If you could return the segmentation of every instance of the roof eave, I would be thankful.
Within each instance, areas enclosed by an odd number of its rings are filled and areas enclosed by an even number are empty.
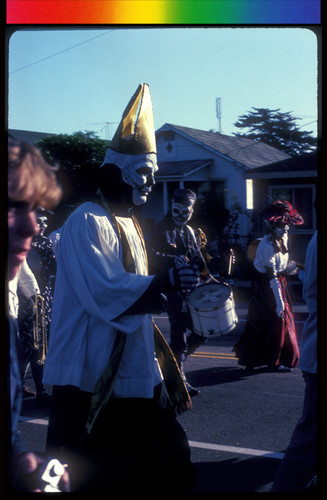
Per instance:
[[[291,171],[283,172],[260,172],[254,173],[256,172],[249,171],[244,174],[246,178],[251,179],[267,179],[290,178],[300,178],[317,177],[317,172],[316,170],[314,171],[299,171],[289,172]]]
[[[167,180],[171,178],[172,179],[181,179],[187,177],[200,170],[208,166],[212,163],[212,160],[208,160],[202,165],[190,171],[183,174],[175,175],[165,175],[167,176],[161,175],[155,175],[155,179],[158,180]],[[160,168],[160,162],[159,164],[159,170]]]
[[[174,130],[174,132],[179,134],[183,137],[199,145],[203,148],[218,156],[219,156],[231,162],[237,166],[243,169],[246,168],[250,168],[239,162],[230,156],[227,155],[214,148],[207,145],[201,141],[198,140],[194,138],[188,134],[180,130],[172,125],[165,123],[161,128],[156,131],[156,133],[161,132],[167,130]]]

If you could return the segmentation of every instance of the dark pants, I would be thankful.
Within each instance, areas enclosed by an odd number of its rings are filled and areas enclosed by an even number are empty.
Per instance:
[[[207,338],[197,334],[193,330],[193,325],[191,315],[182,297],[178,293],[175,292],[167,294],[168,302],[167,311],[170,323],[170,346],[179,365],[186,357],[194,352],[200,346],[206,342]]]
[[[310,482],[317,473],[317,375],[306,372],[302,372],[305,382],[305,392],[302,417],[300,418],[292,435],[291,440],[277,473],[271,492],[280,492],[301,491],[305,490]]]
[[[61,387],[54,387],[53,405],[50,416],[47,449],[53,456],[58,456],[58,451],[61,445],[61,458],[69,464],[73,492],[86,492],[94,494],[139,496],[144,495],[157,496],[164,495],[187,494],[194,488],[195,474],[190,459],[190,450],[185,432],[177,421],[175,413],[168,400],[164,385],[155,387],[155,397],[151,399],[136,398],[132,399],[111,398],[104,412],[95,424],[91,438],[83,441],[82,437],[89,403],[90,395],[71,386]]]

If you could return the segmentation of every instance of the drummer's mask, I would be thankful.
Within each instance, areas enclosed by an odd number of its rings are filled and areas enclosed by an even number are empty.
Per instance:
[[[193,203],[187,204],[182,204],[172,201],[171,212],[172,210],[172,218],[174,222],[177,226],[184,226],[191,218],[193,214]]]

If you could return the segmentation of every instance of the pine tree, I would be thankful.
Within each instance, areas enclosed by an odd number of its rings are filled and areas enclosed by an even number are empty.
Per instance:
[[[286,112],[282,113],[279,108],[273,110],[266,108],[258,108],[252,107],[252,111],[239,117],[238,121],[234,123],[235,127],[249,130],[245,133],[234,133],[235,136],[244,137],[256,140],[263,142],[292,156],[298,156],[315,150],[317,146],[317,139],[312,136],[312,131],[301,131],[297,123],[301,118],[293,117],[290,112]]]

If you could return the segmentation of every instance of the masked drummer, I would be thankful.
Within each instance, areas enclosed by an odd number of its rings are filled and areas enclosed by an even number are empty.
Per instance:
[[[248,311],[247,321],[243,333],[233,349],[238,359],[238,363],[248,370],[261,366],[266,366],[275,371],[288,371],[299,364],[299,351],[292,309],[292,305],[287,283],[287,275],[296,273],[299,265],[294,261],[289,260],[288,241],[288,233],[290,225],[297,226],[303,224],[303,218],[287,200],[276,200],[263,210],[262,216],[267,228],[267,232],[258,245],[254,260],[254,273],[251,290],[251,296]]]
[[[158,225],[148,241],[150,268],[153,272],[158,273],[169,269],[182,256],[186,256],[190,261],[197,259],[202,270],[201,277],[202,282],[209,281],[208,268],[223,268],[224,264],[222,259],[210,256],[206,250],[207,240],[206,236],[200,228],[194,229],[189,223],[192,217],[196,200],[196,194],[189,189],[176,189],[173,194],[170,211]],[[197,395],[200,391],[189,383],[186,379],[184,371],[184,363],[187,357],[196,351],[196,349],[205,343],[207,338],[199,335],[193,331],[192,319],[185,303],[185,294],[173,291],[167,294],[168,302],[167,312],[170,324],[170,346],[179,365],[189,392],[191,396]]]
[[[164,339],[154,335],[152,312],[161,312],[164,305],[161,293],[172,289],[191,288],[198,283],[199,271],[185,261],[168,273],[157,276],[148,275],[145,245],[139,225],[133,214],[133,207],[145,204],[154,184],[154,174],[157,170],[156,147],[151,97],[148,84],[140,84],[125,110],[120,124],[106,152],[104,162],[99,170],[98,197],[81,205],[70,216],[61,229],[57,249],[57,271],[52,314],[50,342],[44,370],[44,381],[54,386],[50,413],[47,449],[50,454],[53,446],[62,446],[64,460],[71,458],[71,490],[90,494],[138,496],[189,492],[194,484],[194,470],[190,460],[190,451],[185,432],[177,421],[175,411],[190,402],[186,388],[168,345],[163,343]],[[175,375],[169,379],[169,387],[163,381],[168,360]],[[174,389],[175,402],[179,397],[179,407],[171,403]]]

